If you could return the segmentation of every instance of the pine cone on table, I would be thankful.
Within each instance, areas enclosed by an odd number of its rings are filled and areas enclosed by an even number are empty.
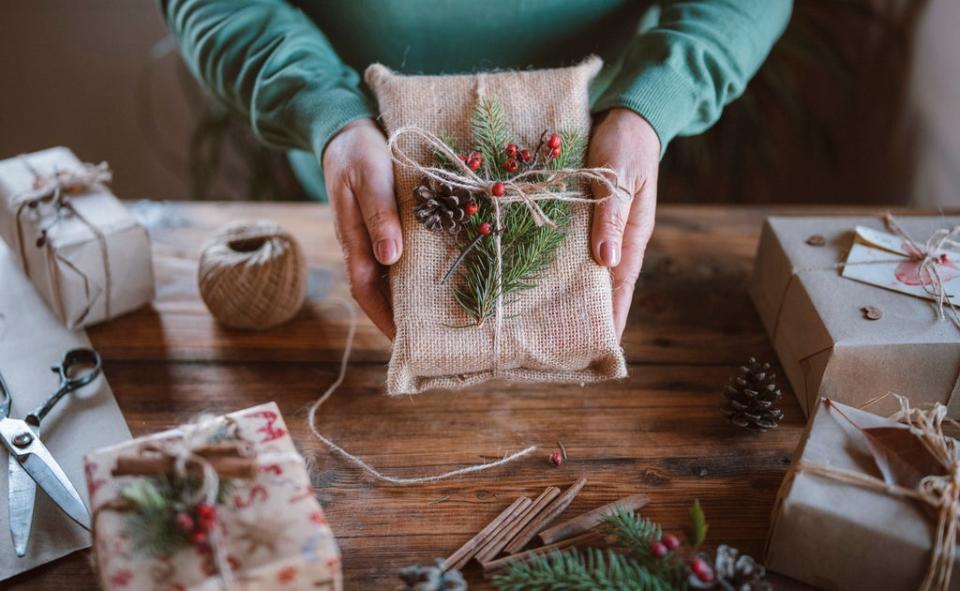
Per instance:
[[[434,231],[446,231],[452,234],[457,234],[463,227],[468,218],[477,212],[478,207],[476,202],[467,190],[459,188],[424,177],[419,185],[414,188],[413,193],[416,202],[414,208],[415,218],[429,230]]]
[[[770,582],[766,580],[766,573],[765,568],[748,555],[740,554],[737,549],[721,544],[717,549],[712,576],[709,580],[702,580],[691,573],[688,579],[689,588],[697,590],[748,591],[772,591],[773,587]],[[699,556],[709,562],[708,556],[703,555]]]
[[[436,566],[426,566],[414,565],[402,569],[399,575],[405,585],[404,589],[411,591],[467,591],[468,587],[462,573],[457,569],[443,570],[444,559],[437,559]]]
[[[740,368],[740,375],[732,378],[724,391],[724,399],[721,406],[722,412],[732,424],[754,431],[765,431],[776,427],[783,416],[782,410],[774,406],[783,394],[775,382],[776,375],[770,371],[770,364],[758,362],[755,358],[750,358],[748,364]]]

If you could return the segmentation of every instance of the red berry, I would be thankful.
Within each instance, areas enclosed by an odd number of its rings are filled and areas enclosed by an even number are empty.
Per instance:
[[[561,466],[563,464],[564,460],[563,456],[561,451],[554,451],[549,457],[550,463],[557,467]]]
[[[653,557],[658,559],[662,558],[668,554],[669,550],[666,545],[660,542],[652,542],[649,547],[650,552]]]
[[[485,222],[478,225],[478,230],[479,234],[483,236],[489,236],[492,232],[492,227],[490,223]]]
[[[479,170],[482,165],[482,159],[476,158],[467,160],[467,165],[470,170],[475,171]]]
[[[196,506],[197,528],[201,530],[208,530],[213,527],[216,520],[217,512],[216,507],[207,503],[201,503]]]
[[[558,158],[562,155],[562,151],[560,147],[551,148],[550,155],[553,158]]]
[[[506,145],[505,151],[506,155],[511,158],[516,158],[518,153],[518,147],[515,143],[511,143]]]
[[[476,214],[478,210],[478,205],[476,201],[471,200],[465,205],[464,210],[468,217]]]
[[[713,580],[714,576],[713,570],[710,566],[704,559],[697,557],[692,560],[690,564],[690,568],[694,575],[702,582],[709,582]]]
[[[467,160],[467,155],[463,154],[459,154],[458,157],[461,161],[466,162]]]
[[[504,196],[505,192],[505,186],[503,182],[498,181],[493,184],[491,188],[491,194],[495,197],[500,197]]]
[[[197,530],[191,533],[190,539],[193,544],[197,545],[201,545],[206,543],[208,539],[207,532],[201,530]]]
[[[519,163],[514,158],[508,158],[503,164],[503,169],[509,173],[514,173],[518,171],[519,167]]]
[[[195,523],[192,517],[187,512],[180,512],[175,517],[175,524],[178,530],[179,530],[185,534],[189,534],[193,531]]]
[[[672,551],[677,549],[680,545],[680,541],[676,535],[670,534],[665,534],[662,538],[662,542],[668,549]]]
[[[528,163],[532,160],[532,156],[529,150],[527,149],[523,149],[520,153],[519,157],[523,162]]]
[[[547,139],[546,145],[550,148],[555,150],[561,147],[562,143],[561,137],[557,134],[553,134]]]

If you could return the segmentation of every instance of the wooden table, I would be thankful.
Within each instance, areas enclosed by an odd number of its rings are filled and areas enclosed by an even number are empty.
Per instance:
[[[341,390],[326,404],[318,421],[323,432],[387,473],[400,476],[424,475],[495,457],[536,443],[542,450],[505,469],[429,485],[401,487],[378,484],[328,451],[307,432],[304,408],[333,381],[348,326],[342,308],[322,301],[327,296],[349,297],[328,208],[313,204],[181,204],[167,205],[152,231],[159,292],[153,306],[88,331],[105,361],[105,372],[135,436],[172,427],[202,411],[222,413],[270,400],[277,400],[303,453],[314,466],[314,484],[341,546],[347,589],[391,589],[398,568],[449,554],[519,495],[535,495],[550,485],[567,486],[583,473],[590,481],[568,511],[570,516],[633,493],[646,492],[653,500],[643,513],[673,531],[684,527],[691,502],[699,498],[710,522],[709,541],[731,544],[760,559],[774,497],[803,430],[804,418],[784,379],[784,420],[777,430],[757,436],[727,425],[718,414],[719,395],[725,381],[749,356],[776,359],[746,291],[762,220],[772,209],[662,206],[623,342],[630,366],[629,379],[590,387],[485,385],[465,392],[437,392],[391,400],[383,394],[389,343],[366,319],[361,322],[348,376]],[[311,264],[310,301],[301,314],[287,326],[261,333],[228,331],[214,323],[196,292],[196,260],[203,241],[226,221],[270,217],[292,231],[302,242]],[[9,589],[95,589],[97,584],[83,552],[12,579]],[[559,439],[566,445],[570,459],[559,469],[546,461]],[[472,589],[487,589],[474,565],[467,570]]]

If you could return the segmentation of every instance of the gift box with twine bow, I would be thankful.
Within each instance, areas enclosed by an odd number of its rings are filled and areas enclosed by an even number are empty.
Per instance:
[[[907,392],[913,401],[946,404],[950,416],[960,416],[960,281],[959,216],[881,216],[873,217],[770,217],[764,225],[749,291],[804,413],[810,415],[821,396],[885,415],[897,409],[887,392]]]
[[[890,419],[825,399],[817,407],[775,502],[765,559],[767,568],[828,591],[887,590],[939,590],[960,589],[956,551],[958,516],[960,512],[960,470],[956,440],[943,431],[957,426],[946,419],[946,408],[939,404],[923,409],[912,407],[905,397],[887,396],[900,410]]]
[[[342,587],[340,555],[332,532],[315,494],[303,458],[298,454],[276,404],[272,402],[218,417],[201,417],[178,428],[96,451],[86,457],[85,468],[92,509],[95,565],[104,589],[145,590],[162,589],[194,591],[273,589],[339,591]]]
[[[105,185],[111,178],[111,172],[106,163],[95,165],[83,163],[67,148],[57,147],[0,161],[0,236],[14,253],[19,265],[54,312],[68,328],[88,326],[129,312],[150,301],[154,295],[154,280],[149,236],[145,228],[136,222]]]

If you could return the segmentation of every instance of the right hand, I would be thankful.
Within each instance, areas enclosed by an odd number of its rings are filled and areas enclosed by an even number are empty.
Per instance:
[[[336,234],[342,248],[352,296],[377,327],[389,338],[394,338],[395,328],[385,268],[400,259],[403,247],[401,229],[395,200],[393,167],[383,132],[372,119],[359,119],[348,124],[329,141],[322,155],[321,163],[325,178],[327,193],[334,209]]]

